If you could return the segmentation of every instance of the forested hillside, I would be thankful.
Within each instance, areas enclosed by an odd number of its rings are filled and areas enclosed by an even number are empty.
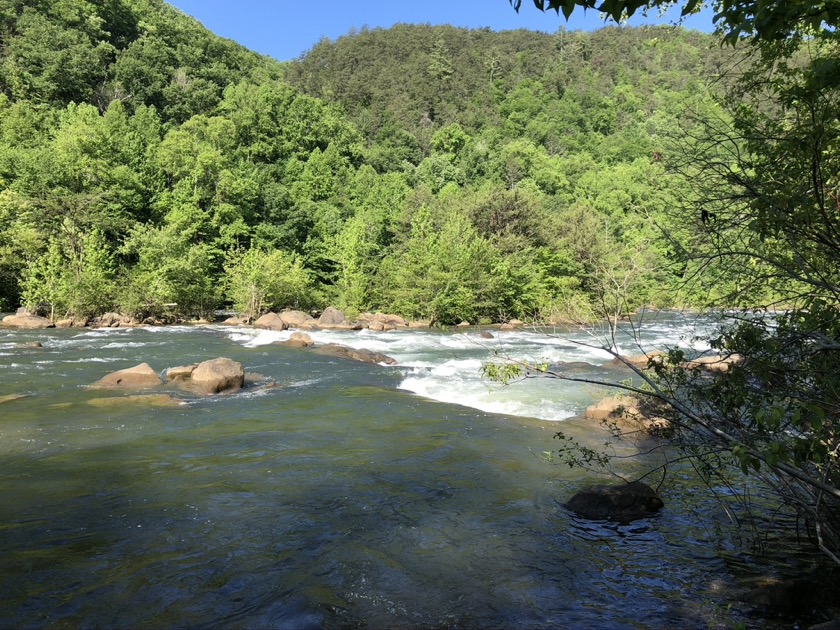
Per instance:
[[[4,309],[21,304],[80,319],[113,309],[141,318],[195,316],[229,304],[254,317],[255,310],[335,304],[350,310],[382,309],[441,323],[589,317],[649,303],[664,305],[702,301],[702,293],[680,291],[688,267],[667,214],[682,195],[679,177],[665,173],[669,135],[696,109],[714,109],[706,89],[733,55],[706,36],[670,28],[609,28],[592,34],[469,31],[450,27],[406,26],[362,32],[319,44],[298,61],[283,66],[215,36],[173,8],[155,0],[1,0],[0,5],[0,300]]]

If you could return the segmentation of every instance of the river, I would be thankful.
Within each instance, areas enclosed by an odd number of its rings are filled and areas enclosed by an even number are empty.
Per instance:
[[[753,562],[720,533],[726,517],[690,473],[677,471],[662,488],[667,507],[655,517],[623,526],[579,520],[561,505],[582,485],[599,480],[591,473],[546,462],[558,426],[583,440],[596,440],[583,424],[568,420],[605,393],[597,387],[537,378],[505,387],[481,379],[481,365],[500,356],[553,363],[573,361],[577,375],[614,380],[626,376],[599,366],[611,357],[599,348],[599,331],[493,332],[494,339],[482,339],[473,328],[463,332],[314,332],[313,338],[384,352],[399,361],[392,367],[354,363],[270,344],[290,334],[220,326],[28,331],[0,330],[0,396],[26,396],[0,404],[0,627],[262,627],[701,628],[759,623],[726,595],[737,586],[732,561]],[[204,398],[173,390],[177,405],[157,406],[126,399],[116,406],[100,399],[114,394],[85,387],[108,372],[148,361],[156,371],[220,356],[230,357],[277,383],[276,387],[253,386],[237,394]],[[642,324],[642,347],[656,347],[668,342],[697,347],[693,322],[669,315]],[[618,340],[622,350],[632,355],[635,343],[629,335]],[[621,471],[631,476],[644,462],[627,461]],[[43,348],[19,348],[37,340]]]

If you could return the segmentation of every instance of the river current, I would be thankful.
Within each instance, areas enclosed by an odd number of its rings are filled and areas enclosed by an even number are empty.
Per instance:
[[[579,486],[603,480],[590,473],[546,461],[558,429],[596,445],[602,437],[572,417],[609,392],[598,387],[547,379],[530,379],[504,387],[482,378],[481,366],[500,357],[565,365],[577,375],[610,381],[628,376],[600,366],[611,358],[598,330],[493,332],[488,340],[475,331],[314,332],[313,339],[383,352],[397,359],[397,366],[365,365],[274,345],[291,334],[215,326],[27,331],[0,330],[0,397],[23,396],[0,404],[0,627],[262,627],[703,628],[753,622],[746,608],[726,596],[736,586],[730,565],[740,552],[719,535],[725,515],[689,471],[675,472],[661,489],[667,505],[658,516],[623,526],[579,520],[562,506]],[[204,398],[170,389],[175,401],[103,397],[119,395],[85,387],[109,372],[146,362],[159,371],[220,356],[236,359],[277,386],[254,385],[237,394]],[[619,337],[619,349],[628,354],[672,343],[702,349],[693,320],[668,315],[641,324],[641,338]],[[632,477],[645,463],[627,459],[619,472]],[[43,348],[19,347],[38,340]]]

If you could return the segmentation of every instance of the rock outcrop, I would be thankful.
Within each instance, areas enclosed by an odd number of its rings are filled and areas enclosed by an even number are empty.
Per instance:
[[[133,367],[117,371],[107,375],[92,385],[93,388],[127,389],[143,389],[157,386],[163,383],[157,374],[146,362]]]
[[[244,386],[245,373],[242,364],[227,358],[218,358],[198,364],[192,372],[189,381],[191,387],[203,393],[213,394],[237,391]]]
[[[356,349],[337,344],[325,344],[314,347],[313,351],[319,354],[344,358],[371,364],[379,364],[394,365],[398,362],[390,356],[364,349]]]
[[[281,318],[277,313],[267,313],[258,318],[254,323],[254,328],[276,331],[285,331],[288,327],[288,323]]]
[[[5,326],[24,329],[41,329],[54,327],[54,325],[49,319],[35,315],[25,314],[8,315],[2,319],[2,324]]]
[[[577,492],[565,506],[580,517],[593,520],[606,520],[624,523],[651,516],[660,510],[664,505],[663,501],[651,487],[639,481],[623,484],[594,486]]]

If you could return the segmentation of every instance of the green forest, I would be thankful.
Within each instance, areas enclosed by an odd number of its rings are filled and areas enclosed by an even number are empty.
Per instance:
[[[698,213],[674,214],[687,200],[686,174],[667,167],[676,146],[676,132],[709,113],[726,117],[714,93],[740,55],[710,36],[671,27],[610,27],[594,33],[559,31],[554,34],[405,25],[350,33],[334,42],[325,39],[293,63],[278,63],[211,34],[195,21],[159,0],[3,0],[0,4],[0,308],[36,307],[53,317],[89,318],[113,310],[138,318],[193,318],[231,307],[251,318],[280,307],[322,308],[330,303],[351,313],[378,309],[434,323],[589,320],[607,313],[628,313],[642,305],[667,306],[702,305],[733,288],[707,270],[699,274],[683,243],[705,226]]]

